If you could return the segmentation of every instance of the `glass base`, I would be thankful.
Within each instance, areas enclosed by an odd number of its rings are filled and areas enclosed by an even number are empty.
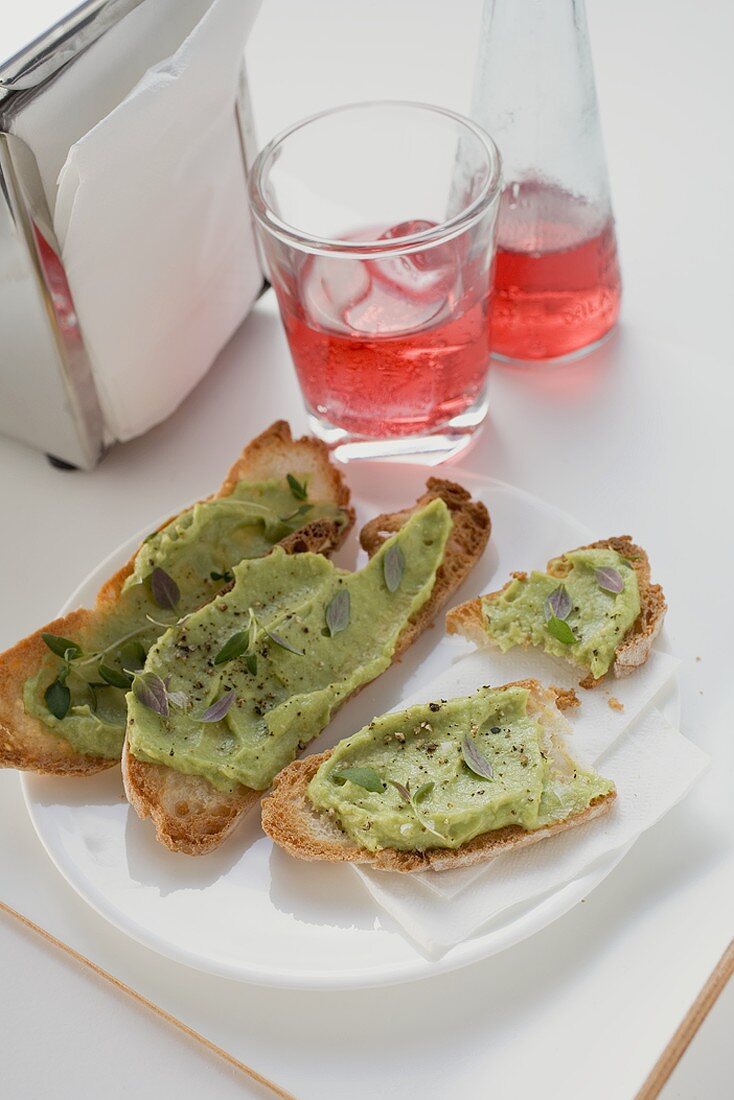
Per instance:
[[[524,359],[506,355],[493,349],[491,353],[492,359],[501,362],[521,366],[544,365],[561,365],[575,362],[587,356],[605,344],[615,332],[617,327],[616,322],[609,330],[596,340],[591,343],[560,356],[543,358],[543,357]]]
[[[436,465],[454,458],[466,450],[473,441],[486,416],[489,407],[486,385],[482,395],[460,415],[428,432],[417,435],[406,435],[378,438],[356,435],[334,425],[307,409],[309,425],[314,435],[326,442],[336,458],[343,462],[364,459],[372,460],[381,459]]]

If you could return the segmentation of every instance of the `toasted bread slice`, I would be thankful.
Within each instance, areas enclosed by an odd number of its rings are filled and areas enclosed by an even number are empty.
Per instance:
[[[595,799],[587,809],[550,826],[530,832],[517,825],[506,826],[480,835],[456,849],[436,847],[420,851],[406,851],[388,848],[373,852],[359,846],[343,831],[332,817],[314,808],[307,797],[307,787],[320,766],[331,754],[331,750],[291,763],[280,773],[262,804],[262,826],[274,842],[299,859],[311,861],[350,862],[369,865],[381,870],[412,872],[428,870],[445,870],[474,865],[507,851],[527,846],[544,838],[594,819],[610,809],[616,796],[614,791]],[[567,692],[545,687],[534,679],[503,687],[524,686],[531,692],[527,710],[540,718],[550,740],[561,739],[569,727],[560,710],[577,705],[577,700]]]
[[[23,685],[49,653],[40,635],[45,632],[72,637],[115,604],[126,580],[134,568],[135,554],[125,565],[102,585],[92,609],[80,608],[47,624],[0,656],[0,766],[58,775],[88,775],[116,765],[116,760],[80,754],[64,739],[36,717],[26,713],[23,701]],[[312,438],[292,439],[289,426],[284,420],[275,423],[247,446],[232,467],[219,490],[209,500],[229,495],[239,480],[259,481],[286,476],[290,471],[308,477],[310,494],[316,499],[342,505],[348,521],[342,528],[331,520],[318,519],[289,535],[280,544],[289,552],[311,551],[328,554],[341,545],[354,522],[354,512],[349,506],[349,491],[339,471],[331,463],[326,445]]]
[[[627,534],[597,541],[577,549],[612,549],[629,561],[635,570],[640,594],[641,612],[632,628],[617,647],[612,670],[615,677],[620,678],[628,675],[645,663],[649,656],[654,641],[661,629],[667,608],[663,591],[660,585],[651,583],[649,559],[645,550],[635,544]],[[462,635],[479,647],[492,645],[492,640],[486,632],[482,601],[499,596],[513,581],[509,581],[499,590],[459,605],[446,614],[447,633]],[[565,571],[554,558],[547,566],[548,571],[561,579]],[[602,678],[596,679],[589,673],[581,682],[581,686],[588,688],[595,686]]]
[[[129,800],[141,818],[151,817],[155,823],[157,839],[172,850],[192,855],[205,853],[218,846],[234,827],[244,812],[262,797],[263,792],[240,786],[230,794],[217,791],[206,779],[188,776],[159,764],[150,764],[139,761],[125,747],[122,765],[125,788]],[[395,662],[428,626],[432,624],[439,609],[465,578],[484,550],[490,533],[490,519],[484,504],[472,500],[468,492],[454,483],[430,477],[427,483],[427,492],[411,507],[397,513],[381,515],[366,524],[361,533],[361,544],[371,558],[385,541],[397,531],[411,515],[439,496],[450,509],[453,522],[442,565],[438,571],[431,597],[401,633],[393,657]]]

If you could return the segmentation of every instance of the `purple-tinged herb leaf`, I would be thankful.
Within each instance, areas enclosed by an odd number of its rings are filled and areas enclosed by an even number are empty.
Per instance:
[[[374,769],[367,767],[349,767],[343,769],[334,775],[334,780],[344,782],[349,781],[371,792],[382,792],[384,789],[384,784],[378,773]]]
[[[207,708],[199,720],[204,723],[216,723],[220,721],[225,717],[234,701],[235,695],[233,691],[223,693],[224,694]]]
[[[249,647],[249,639],[247,631],[242,630],[236,632],[232,635],[213,659],[213,663],[216,665],[222,664],[241,656],[246,653]]]
[[[475,774],[481,777],[489,779],[493,777],[493,768],[490,762],[481,751],[476,742],[471,736],[467,735],[463,739],[461,748],[464,761],[468,768]]]
[[[189,701],[185,691],[166,692],[169,703],[175,706],[179,709],[186,709]]]
[[[572,608],[572,601],[564,585],[562,583],[552,591],[546,598],[544,606],[544,613],[546,622],[554,617],[562,621],[566,620]]]
[[[44,694],[44,698],[46,705],[53,716],[58,719],[63,719],[68,712],[71,701],[71,694],[69,688],[63,683],[57,679],[49,685]]]
[[[394,541],[387,549],[383,558],[383,570],[385,582],[389,592],[394,593],[400,585],[405,567],[405,556],[400,546]]]
[[[44,631],[41,635],[43,641],[48,648],[56,655],[67,661],[75,659],[82,655],[81,647],[76,643],[68,639]]]
[[[563,644],[568,645],[575,643],[577,639],[569,625],[562,620],[552,615],[546,624],[549,633],[555,638]]]
[[[614,594],[620,594],[624,589],[624,581],[619,571],[612,567],[603,567],[595,570],[595,575],[597,583],[602,590]]]
[[[164,682],[159,676],[151,672],[143,672],[135,676],[132,688],[133,693],[140,703],[164,718],[169,716],[169,709],[168,696]]]
[[[424,800],[431,792],[434,789],[435,785],[434,781],[429,780],[417,789],[413,797],[414,804],[418,804]]]
[[[344,630],[350,623],[350,593],[346,587],[340,587],[327,606],[325,614],[326,624],[331,637]]]
[[[412,805],[412,797],[410,793],[408,785],[397,781],[388,780],[389,784],[395,788],[400,796],[407,805]]]
[[[265,633],[270,640],[279,647],[295,655],[304,656],[304,650],[298,648],[285,639],[279,634],[266,628],[263,628]]]
[[[180,599],[180,591],[178,585],[168,573],[160,567],[155,567],[150,578],[151,592],[156,603],[160,608],[171,610],[175,609]]]
[[[293,495],[298,500],[306,501],[307,497],[307,488],[305,484],[300,482],[291,473],[287,473],[287,481]]]

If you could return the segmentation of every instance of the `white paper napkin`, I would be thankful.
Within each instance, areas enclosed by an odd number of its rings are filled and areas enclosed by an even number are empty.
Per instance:
[[[508,908],[573,880],[607,854],[630,842],[680,799],[707,762],[705,757],[679,734],[660,713],[648,709],[672,678],[679,662],[668,654],[655,650],[646,665],[633,676],[589,691],[578,689],[582,707],[567,714],[574,730],[567,739],[578,760],[593,764],[617,783],[619,794],[614,810],[608,817],[516,853],[509,853],[479,867],[406,876],[353,867],[375,899],[401,926],[418,947],[432,958],[467,937]],[[497,685],[530,676],[561,687],[578,686],[578,674],[570,666],[535,652],[512,651],[504,655],[486,648],[459,659],[429,686],[400,703],[398,709],[420,701],[469,694],[484,684]],[[665,763],[654,769],[657,751],[665,754]],[[611,697],[624,709],[609,707]]]
[[[610,815],[550,838],[528,848],[496,857],[470,886],[455,897],[441,898],[410,876],[373,871],[360,873],[374,899],[394,918],[418,949],[429,958],[436,958],[512,908],[538,898],[580,877],[612,853],[619,851],[656,822],[682,798],[709,763],[706,755],[675,730],[658,711],[648,712],[608,750],[599,763],[601,772],[616,782],[619,794]]]
[[[173,55],[150,68],[121,102],[72,146],[60,172],[54,222],[110,437],[124,440],[140,433],[167,416],[197,383],[246,313],[262,282],[247,205],[244,172],[235,109],[245,42],[261,0],[216,0]]]

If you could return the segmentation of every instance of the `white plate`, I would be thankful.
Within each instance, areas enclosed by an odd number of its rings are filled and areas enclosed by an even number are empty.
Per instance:
[[[31,820],[52,861],[78,894],[106,919],[133,938],[164,955],[210,973],[259,984],[295,988],[355,988],[408,981],[451,970],[504,950],[544,928],[584,898],[612,871],[628,849],[613,853],[586,875],[544,897],[511,911],[434,962],[422,958],[374,902],[348,867],[300,863],[274,847],[261,831],[256,810],[215,853],[196,859],[171,853],[156,843],[150,822],[141,822],[124,797],[118,768],[96,776],[75,780],[24,774],[22,783]],[[589,532],[574,519],[518,489],[454,468],[448,472],[487,504],[493,521],[492,538],[483,558],[454,603],[488,590],[495,577],[505,578],[509,570],[537,566],[564,549],[588,540]],[[345,705],[327,732],[313,743],[312,750],[320,751],[427,684],[457,654],[454,642],[442,636],[440,625],[425,634],[399,664]],[[420,494],[427,474],[424,467],[355,464],[348,471],[360,524],[378,512],[400,508]],[[103,580],[129,557],[142,537],[137,535],[102,562],[69,599],[63,610],[91,602]],[[353,568],[363,557],[353,533],[339,563]],[[667,699],[666,713],[675,722],[676,692]]]

